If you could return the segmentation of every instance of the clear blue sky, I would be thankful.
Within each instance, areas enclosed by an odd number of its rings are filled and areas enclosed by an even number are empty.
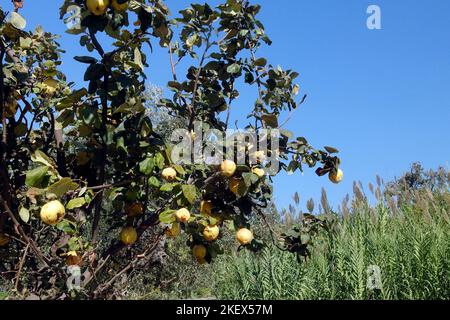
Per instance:
[[[326,188],[330,202],[335,207],[347,193],[351,192],[352,181],[359,180],[365,185],[374,181],[377,174],[387,180],[400,175],[415,161],[420,161],[426,167],[448,166],[450,155],[449,125],[450,121],[450,18],[450,0],[374,0],[370,1],[360,0],[258,0],[263,8],[260,16],[274,44],[260,52],[273,64],[300,71],[300,85],[309,98],[294,115],[286,128],[308,138],[314,146],[332,145],[341,150],[345,180],[340,186],[331,185],[328,179],[315,176],[312,170],[289,177],[282,175],[276,179],[275,194],[278,206],[288,206],[293,192],[298,191],[302,199],[302,208],[309,197],[319,199],[321,187]],[[85,54],[78,44],[78,37],[65,34],[65,26],[58,18],[58,8],[62,1],[48,0],[25,0],[25,9],[21,12],[28,20],[28,29],[40,24],[48,31],[62,34],[61,44],[67,51],[62,69],[72,81],[81,81],[83,67],[72,60],[72,56]],[[147,73],[150,82],[163,86],[169,78],[169,64],[165,52],[156,50]],[[367,30],[366,25],[366,9],[371,4],[380,5],[382,12],[382,30]],[[190,3],[186,0],[167,0],[173,14]],[[252,93],[244,93],[239,107],[251,106]],[[214,5],[220,1],[208,1]]]

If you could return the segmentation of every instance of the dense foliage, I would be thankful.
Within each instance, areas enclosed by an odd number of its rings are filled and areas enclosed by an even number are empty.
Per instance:
[[[94,298],[114,296],[114,284],[137,268],[154,264],[154,254],[165,236],[187,235],[187,252],[192,250],[199,263],[210,262],[223,251],[220,240],[223,223],[232,223],[243,247],[256,251],[262,248],[261,240],[253,236],[251,224],[257,216],[265,221],[265,211],[272,199],[272,177],[282,170],[293,172],[305,166],[316,167],[318,176],[328,174],[333,183],[343,179],[335,149],[314,150],[304,137],[293,138],[293,134],[280,128],[279,118],[284,112],[294,110],[305,98],[298,99],[299,87],[295,82],[299,73],[273,66],[263,57],[258,56],[259,47],[271,42],[257,16],[261,6],[238,0],[229,0],[215,8],[194,3],[174,17],[170,15],[169,8],[160,0],[61,0],[60,19],[73,22],[68,32],[86,49],[86,55],[73,57],[85,68],[84,83],[74,83],[61,72],[61,49],[55,36],[38,27],[33,31],[26,31],[26,20],[18,13],[26,1],[14,1],[14,11],[7,14],[5,7],[0,10],[0,92],[1,136],[0,163],[1,215],[0,220],[1,250],[0,270],[5,283],[12,284],[18,297],[65,298],[69,296]],[[185,133],[181,138],[203,149],[209,147],[210,140],[202,139],[203,131],[225,132],[229,126],[228,121],[231,108],[237,105],[241,86],[255,87],[258,97],[249,113],[249,122],[245,129],[263,136],[267,143],[261,151],[258,140],[239,144],[235,137],[224,141],[214,152],[229,162],[209,163],[203,158],[198,162],[178,162],[173,159],[173,141],[168,141],[155,130],[158,121],[146,107],[146,68],[155,44],[167,49],[168,71],[174,79],[167,84],[173,95],[157,100],[157,106],[177,119]],[[302,242],[303,233],[295,230],[277,239],[279,247],[301,255],[308,255],[307,244]],[[72,291],[65,282],[74,276],[82,282]],[[79,13],[80,23],[74,22],[71,10]],[[226,120],[218,115],[227,111]]]
[[[170,282],[174,275],[180,273],[185,257],[179,255],[177,247],[169,247],[170,263],[158,287],[150,286],[127,293],[130,298],[158,298],[163,297],[184,298],[259,299],[395,299],[449,299],[450,287],[450,173],[444,169],[426,172],[416,163],[410,171],[400,178],[385,185],[369,185],[370,193],[366,195],[357,183],[350,206],[345,198],[339,212],[314,210],[320,219],[328,222],[330,228],[321,230],[315,240],[309,257],[299,265],[294,256],[270,246],[257,255],[246,252],[236,252],[231,243],[230,255],[223,256],[212,266],[204,267],[202,276],[189,272],[180,276],[179,281]],[[287,220],[294,224],[299,224],[298,209],[293,205],[290,210],[283,211],[278,215],[273,215],[273,227],[283,229]],[[392,185],[402,185],[410,181],[411,174],[424,182],[411,189],[398,189],[400,197],[394,202],[389,194],[382,195],[383,191],[392,190]],[[370,205],[367,199],[373,195],[377,198],[375,205]],[[431,191],[428,186],[435,185],[436,179],[441,183]],[[292,209],[296,210],[295,216]]]

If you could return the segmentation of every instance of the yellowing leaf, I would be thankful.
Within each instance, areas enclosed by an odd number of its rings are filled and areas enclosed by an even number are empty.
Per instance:
[[[16,12],[11,12],[10,16],[9,21],[14,27],[20,30],[21,30],[25,29],[26,25],[26,21],[21,15]]]
[[[19,215],[22,221],[26,223],[28,223],[30,218],[30,215],[29,210],[23,207],[21,207],[19,211]]]
[[[66,207],[68,210],[72,210],[72,209],[81,207],[86,204],[86,201],[84,197],[79,197],[81,198],[75,198],[69,201]]]
[[[69,178],[62,178],[62,179],[55,183],[50,186],[49,185],[48,191],[49,193],[53,193],[54,194],[59,198],[66,194],[68,191],[75,190],[80,186]]]
[[[160,191],[165,192],[171,192],[173,190],[174,184],[170,183],[166,183],[161,186]]]
[[[23,49],[27,49],[31,47],[32,42],[31,38],[22,38],[22,37],[18,40],[20,40],[20,47]]]
[[[323,147],[325,148],[325,150],[331,154],[335,153],[339,153],[339,150],[333,147],[327,146]]]
[[[176,220],[175,214],[175,210],[166,210],[159,215],[159,219],[161,223],[165,223],[170,224],[175,222]]]
[[[197,196],[197,191],[195,186],[193,185],[183,185],[182,188],[183,194],[187,201],[188,200],[192,205],[195,201]]]
[[[134,51],[134,63],[140,67],[142,72],[144,70],[144,66],[142,62],[142,56],[140,51],[138,47],[136,47]]]
[[[274,128],[278,128],[278,118],[276,115],[270,114],[266,114],[261,116],[262,119],[267,126]]]
[[[150,157],[140,162],[139,167],[140,172],[145,175],[150,176],[153,171],[155,164],[154,158],[150,158]]]
[[[38,150],[31,156],[31,160],[36,163],[40,163],[41,164],[49,167],[54,169],[56,168],[56,164],[53,159],[52,159],[49,157],[43,152],[39,150]]]
[[[186,173],[184,169],[181,165],[175,164],[171,166],[181,175],[185,175]]]

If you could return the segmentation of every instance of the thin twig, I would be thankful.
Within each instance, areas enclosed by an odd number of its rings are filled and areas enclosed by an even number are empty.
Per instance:
[[[234,101],[233,97],[234,85],[234,80],[231,87],[231,93],[229,99],[227,111],[226,121],[225,124],[225,128],[228,129],[229,122],[231,114],[231,106],[233,99]]]
[[[6,113],[5,108],[4,84],[4,82],[3,62],[6,50],[6,47],[3,41],[3,39],[0,39],[1,50],[0,55],[0,100],[1,104],[0,109],[2,125],[3,130],[2,131],[2,156],[1,154],[2,159],[6,158],[7,133]]]
[[[130,47],[135,41],[140,40],[141,40],[141,37],[146,35],[149,33],[140,33],[134,36],[123,45],[120,47],[104,55],[106,56],[110,59],[116,54],[122,52],[122,51],[130,48]]]
[[[105,54],[104,50],[98,41],[95,35],[95,31],[94,33],[90,28],[89,30],[89,35],[91,39],[92,43],[99,54],[103,59],[105,55]]]
[[[92,190],[92,191],[105,189],[109,189],[109,188],[125,186],[135,181],[133,180],[127,180],[127,181],[115,183],[105,184],[97,186],[89,187],[88,186],[87,190]],[[81,188],[77,190],[78,191],[82,190],[81,189]]]
[[[30,246],[30,244],[28,243],[24,251],[24,253],[21,259],[19,264],[19,268],[17,273],[16,275],[15,288],[17,292],[18,290],[18,286],[20,278],[20,273],[21,275],[22,270],[26,257],[28,253],[28,250]]]
[[[84,288],[85,287],[92,281],[104,266],[109,260],[111,257],[109,254],[108,256],[100,260],[100,262],[96,269],[94,271],[88,279],[87,278],[83,284]]]
[[[189,105],[188,106],[190,110],[190,115],[189,126],[188,128],[190,132],[193,128],[193,126],[195,119],[196,114],[195,113],[195,106],[197,95],[197,91],[199,83],[200,74],[201,74],[203,68],[203,64],[206,57],[206,55],[212,45],[210,42],[211,31],[211,29],[206,37],[206,44],[205,49],[200,60],[195,79],[192,98],[191,104]]]
[[[273,229],[269,222],[268,222],[266,217],[264,213],[259,209],[258,208],[257,212],[261,218],[264,223],[267,227],[270,233],[273,244],[279,249],[283,251],[286,251],[286,248],[281,248],[275,238],[275,236],[280,239],[280,235],[275,231]]]
[[[262,104],[263,101],[263,96],[262,83],[260,77],[259,71],[255,67],[256,81],[257,81],[258,93],[259,99]],[[252,62],[255,63],[256,59],[253,48],[254,47],[250,48],[251,58],[252,56]],[[260,121],[263,128],[267,127],[266,126],[265,123],[261,118],[261,121]],[[261,116],[262,114],[262,110],[259,110],[260,114]],[[257,129],[256,127],[255,129]]]
[[[7,156],[7,138],[6,131],[7,133],[6,120],[5,104],[4,89],[4,81],[3,62],[5,54],[5,46],[2,39],[0,39],[1,52],[0,53],[0,114],[2,126],[2,139],[0,142],[0,172],[3,180],[1,184],[2,190],[1,192],[4,193],[5,197],[8,197],[9,189],[9,178],[8,174],[6,170]],[[0,232],[2,232],[6,223],[7,216],[0,211]]]
[[[173,55],[172,46],[173,45],[169,44],[169,48],[170,60],[171,68],[174,81],[177,81],[176,71],[175,70],[175,66],[173,60]]]
[[[284,122],[280,125],[279,125],[277,129],[280,129],[288,123],[292,117],[294,113],[294,111],[297,109],[292,109],[289,113],[287,117]]]
[[[166,206],[172,202],[178,197],[182,194],[182,191],[172,196],[172,197],[167,200],[154,212],[145,220],[143,221],[137,229],[138,236],[140,236],[150,227],[157,225],[159,222],[159,216],[166,208]],[[110,255],[113,255],[121,251],[126,246],[121,242],[115,242],[104,252],[103,257],[106,257]]]
[[[29,102],[22,96],[19,98],[24,102],[25,106],[26,107],[21,110],[21,113],[17,121],[17,123],[21,123],[24,118],[26,120],[25,116],[27,112],[32,111],[32,108]]]
[[[152,246],[147,247],[141,254],[137,254],[134,259],[127,264],[121,271],[116,274],[108,281],[104,284],[100,285],[94,292],[95,297],[96,296],[103,292],[113,285],[114,283],[119,277],[130,269],[134,267],[137,262],[138,261],[149,254],[151,252],[155,250],[158,245],[161,238],[164,234],[164,232],[161,232],[157,237],[153,243]]]
[[[102,163],[99,169],[99,178],[98,180],[102,185],[105,181],[106,173],[107,147],[106,143],[107,127],[108,103],[108,83],[110,70],[104,75],[103,84],[103,88],[102,88],[104,92],[101,96],[102,113],[101,132],[102,145],[101,152]],[[92,240],[90,241],[94,244],[97,240],[101,215],[103,195],[103,189],[99,193],[99,198],[95,204],[94,215],[91,232]],[[100,44],[97,39],[94,32],[90,29],[89,34],[92,42],[95,48],[104,61],[105,59],[105,52]],[[105,63],[105,67],[108,65]]]

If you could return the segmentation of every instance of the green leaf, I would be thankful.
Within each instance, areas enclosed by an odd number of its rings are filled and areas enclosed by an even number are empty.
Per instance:
[[[288,174],[289,175],[293,174],[299,167],[299,165],[297,161],[293,160],[289,163],[289,164],[286,170],[286,171]]]
[[[99,122],[99,120],[96,107],[91,106],[86,106],[80,110],[81,119],[88,125],[96,126]]]
[[[71,178],[62,178],[62,179],[48,187],[48,192],[54,194],[59,198],[66,194],[68,191],[75,190],[79,187],[79,185],[71,180]]]
[[[17,124],[14,128],[14,135],[18,137],[24,136],[28,131],[26,124],[21,122],[22,123]]]
[[[87,69],[84,75],[84,81],[99,80],[104,74],[105,69],[103,65],[98,63],[93,63],[95,64],[91,64]]]
[[[185,170],[184,169],[181,165],[175,164],[171,166],[182,176],[186,174]]]
[[[169,81],[168,83],[168,87],[172,89],[175,89],[177,91],[181,90],[182,88],[181,84],[179,82],[175,81]]]
[[[73,106],[73,104],[80,102],[83,97],[88,94],[88,92],[85,88],[81,88],[83,89],[73,91],[70,95],[68,95],[59,101],[56,106],[58,110],[62,110]]]
[[[248,190],[248,187],[245,181],[243,182],[245,183],[239,183],[236,195],[239,199],[240,198],[247,194]]]
[[[281,129],[279,130],[281,135],[289,139],[292,139],[294,135],[293,132],[290,131],[285,129]]]
[[[30,38],[24,38],[20,37],[20,46],[22,49],[26,49],[30,48],[32,43],[32,39]]]
[[[278,118],[276,115],[272,114],[266,114],[261,116],[262,120],[270,127],[274,128],[278,128]]]
[[[28,223],[29,222],[30,216],[29,210],[24,207],[21,207],[19,211],[19,215],[22,221],[26,223]]]
[[[192,47],[197,43],[199,39],[199,35],[196,33],[193,34],[187,39],[185,43],[186,43],[187,47],[191,48]]]
[[[176,218],[174,214],[175,212],[175,210],[173,210],[169,209],[164,211],[159,215],[159,219],[161,223],[165,223],[170,224],[176,222]]]
[[[78,197],[80,198],[75,198],[69,201],[67,205],[66,206],[67,209],[70,210],[77,208],[79,208],[86,204],[86,201],[84,197]]]
[[[25,29],[26,25],[26,21],[21,15],[16,12],[11,12],[9,21],[8,22],[10,23],[16,28],[20,30],[21,30]]]
[[[127,153],[128,151],[127,146],[126,146],[124,137],[120,137],[116,139],[118,140],[117,141],[116,145],[117,149],[121,149],[125,152]]]
[[[125,102],[119,106],[119,107],[114,110],[114,113],[131,113],[132,111],[133,106],[126,102]]]
[[[331,154],[335,153],[339,153],[339,150],[335,148],[328,146],[323,147],[325,148],[325,150]]]
[[[73,237],[69,239],[67,244],[69,249],[69,251],[76,251],[80,250],[80,245],[79,238],[77,237]]]
[[[254,79],[254,75],[252,73],[248,72],[246,72],[245,77],[245,82],[249,84],[253,83]]]
[[[277,84],[275,80],[271,78],[269,78],[266,82],[268,87],[270,91],[272,91],[276,88]]]
[[[96,58],[87,56],[75,56],[74,59],[79,62],[89,64],[94,64],[98,62],[98,60]]]
[[[153,176],[148,179],[148,181],[149,185],[153,187],[158,188],[160,187],[160,181],[154,176]]]
[[[227,227],[229,231],[234,232],[238,229],[236,229],[236,225],[234,221],[235,220],[232,220],[227,223]]]
[[[139,48],[137,46],[134,51],[134,62],[136,65],[140,67],[141,71],[145,70],[144,69],[144,66],[142,60],[142,55]]]
[[[167,184],[163,184],[160,189],[160,191],[165,192],[171,192],[173,189],[174,185],[171,183],[165,183]]]
[[[264,58],[260,58],[254,61],[255,66],[263,67],[267,64],[267,60]]]
[[[69,234],[71,235],[76,233],[76,225],[72,222],[68,220],[65,219],[63,220],[57,224],[56,228],[59,230],[63,231],[64,233]]]
[[[51,168],[56,168],[56,164],[54,160],[49,157],[43,152],[39,150],[37,150],[31,157],[31,159],[33,162],[41,164]]]
[[[253,184],[257,183],[259,181],[259,177],[256,175],[252,173],[243,173],[242,176],[244,180],[246,186],[249,187]]]
[[[240,72],[241,71],[241,67],[238,63],[235,63],[231,64],[231,65],[227,67],[227,72],[231,74],[235,74]]]
[[[155,165],[160,169],[164,169],[165,165],[165,159],[163,155],[161,153],[157,153],[155,156]]]
[[[213,259],[215,257],[218,255],[224,254],[224,250],[222,249],[218,243],[213,243],[209,245],[208,246],[208,251]]]
[[[220,219],[217,217],[209,216],[208,219],[210,225],[216,225],[220,223]]]
[[[139,168],[140,172],[145,175],[148,176],[152,174],[155,164],[154,158],[148,158],[139,163]]]
[[[26,180],[25,182],[27,186],[32,187],[39,187],[41,182],[47,174],[50,167],[46,166],[41,166],[34,169],[27,171],[26,176]]]
[[[184,197],[190,202],[188,203],[194,204],[195,201],[197,197],[197,190],[195,186],[193,185],[184,185],[182,186],[182,190]]]

